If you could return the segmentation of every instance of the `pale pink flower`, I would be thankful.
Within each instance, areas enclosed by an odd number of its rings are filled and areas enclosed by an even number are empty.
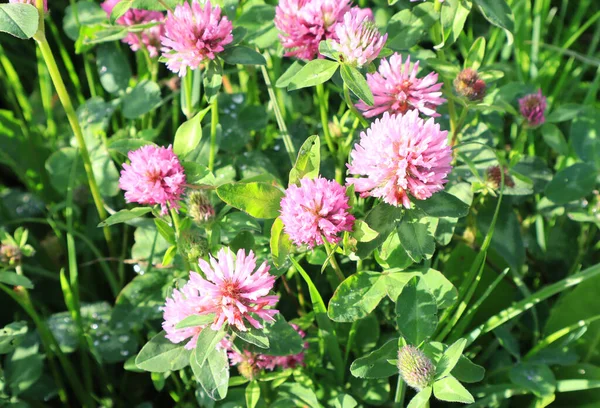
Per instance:
[[[148,51],[149,55],[153,58],[159,56],[160,38],[164,32],[164,27],[162,23],[165,17],[164,14],[158,11],[152,11],[137,9],[130,9],[115,21],[118,25],[129,26],[154,22],[161,22],[161,23],[136,33],[132,32],[128,33],[126,37],[122,39],[122,42],[127,43],[134,52],[139,50],[144,46]],[[113,9],[121,0],[106,0],[100,5],[110,18]]]
[[[369,106],[361,101],[357,104],[357,108],[363,111],[365,117],[374,117],[386,112],[393,114],[403,114],[410,110],[417,110],[426,115],[435,117],[440,115],[436,113],[436,107],[444,102],[441,90],[443,84],[437,82],[438,74],[433,72],[422,78],[417,78],[419,60],[411,67],[409,56],[403,65],[402,55],[395,53],[388,59],[382,59],[377,73],[367,74],[367,81],[374,97],[374,106]]]
[[[213,8],[209,0],[204,5],[200,5],[197,0],[193,0],[192,4],[185,2],[177,6],[174,12],[169,11],[165,23],[165,34],[161,37],[163,57],[167,60],[166,65],[171,71],[176,72],[181,76],[186,76],[186,68],[195,69],[207,60],[214,60],[217,54],[223,51],[225,46],[233,41],[232,30],[232,25],[226,16],[221,16],[221,10],[218,5]]]
[[[183,168],[178,158],[174,153],[171,146],[167,148],[150,145],[146,145],[134,151],[130,151],[128,155],[130,163],[124,163],[119,182],[119,187],[125,191],[125,198],[128,203],[133,202],[150,205],[161,204],[161,214],[166,214],[169,206],[177,210],[179,206],[179,202],[183,193],[186,180]]]
[[[30,4],[37,7],[37,1],[35,0],[9,0],[9,3],[13,3]],[[47,12],[48,10],[47,0],[45,0],[43,1],[44,11]]]
[[[304,244],[311,248],[317,245],[323,244],[323,237],[330,243],[336,243],[340,240],[339,233],[352,230],[355,218],[349,212],[348,198],[345,193],[345,189],[336,182],[319,177],[315,179],[304,178],[300,180],[300,186],[293,184],[289,186],[281,203],[281,217],[285,231],[296,245],[300,246]]]
[[[420,118],[417,111],[413,110],[403,115],[391,115],[386,112],[381,119],[375,120],[367,131],[361,133],[359,143],[355,145],[351,155],[352,160],[348,167],[350,174],[364,176],[348,180],[363,197],[369,196],[380,198],[388,204],[410,208],[411,201],[408,194],[419,200],[424,200],[430,197],[436,192],[442,190],[451,169],[452,152],[447,142],[447,131],[442,131],[432,118],[426,121]]]
[[[208,303],[207,313],[215,313],[215,318],[211,328],[218,331],[226,323],[242,331],[247,331],[245,320],[256,328],[264,327],[258,319],[269,322],[274,321],[273,316],[279,312],[270,308],[278,302],[278,296],[269,294],[275,282],[275,276],[269,274],[269,267],[266,261],[255,271],[256,265],[256,259],[253,252],[249,251],[248,256],[242,248],[237,253],[237,260],[229,248],[219,250],[216,259],[210,256],[210,263],[200,259],[199,265],[206,278],[194,272],[190,272],[190,283]]]
[[[187,339],[191,339],[185,344],[185,349],[195,349],[198,336],[207,325],[198,326],[179,329],[174,328],[177,324],[189,316],[208,313],[210,305],[207,299],[201,296],[196,288],[188,281],[180,290],[175,289],[170,297],[166,299],[166,303],[163,309],[163,317],[164,321],[162,326],[167,334],[165,337],[174,343],[179,343]]]
[[[276,9],[275,24],[280,33],[279,38],[285,50],[285,56],[293,56],[305,60],[311,60],[317,57],[319,44],[323,40],[336,39],[335,27],[350,9],[351,0],[280,0]]]
[[[372,62],[380,53],[387,39],[387,34],[382,36],[374,23],[371,12],[361,12],[359,8],[354,8],[345,14],[342,22],[337,25],[335,31],[337,39],[332,41],[331,45],[334,50],[340,53],[344,62],[356,66],[360,68]]]
[[[547,101],[546,97],[542,95],[541,89],[536,93],[530,94],[525,96],[519,100],[520,111],[529,126],[534,127],[543,124],[545,121],[545,111],[547,107]]]

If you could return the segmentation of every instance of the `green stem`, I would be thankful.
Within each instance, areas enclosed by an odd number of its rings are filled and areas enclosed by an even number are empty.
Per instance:
[[[276,96],[267,70],[265,66],[261,65],[261,70],[267,89],[271,103],[282,138],[292,166],[293,166],[296,160],[296,151],[284,120],[283,115]],[[262,54],[269,63],[271,60],[268,53]]]
[[[210,171],[214,170],[215,159],[217,151],[216,141],[217,135],[217,127],[219,120],[218,102],[218,98],[214,97],[211,103],[211,116],[210,139],[210,146],[208,167]]]
[[[183,89],[185,100],[185,105],[183,111],[184,114],[188,120],[192,118],[193,114],[192,102],[193,98],[193,84],[194,76],[193,71],[189,67],[186,74],[183,78],[183,83],[184,89]]]
[[[324,135],[326,143],[330,151],[331,155],[335,157],[336,150],[330,132],[329,128],[328,107],[328,99],[325,93],[323,84],[317,84],[316,87],[318,103],[319,103],[320,117]]]
[[[394,407],[401,408],[403,407],[406,389],[406,385],[403,380],[399,375],[398,378],[395,396],[394,401]]]
[[[48,70],[75,136],[82,158],[90,189],[100,220],[101,221],[105,220],[107,216],[95,177],[90,157],[80,124],[70,98],[50,47],[45,37],[42,24],[42,28],[35,34],[34,38],[37,42]],[[109,227],[103,229],[106,241],[112,254],[112,242]]]
[[[178,244],[181,238],[181,232],[179,214],[172,208],[170,208],[170,212],[177,239]],[[190,266],[186,256],[182,256],[183,261],[185,270],[189,271],[190,270]]]
[[[90,407],[94,406],[92,397],[84,391],[83,387],[69,360],[65,356],[51,331],[49,330],[44,321],[37,313],[34,308],[26,288],[19,294],[13,291],[4,284],[0,284],[0,288],[19,304],[32,319],[37,328],[42,342],[47,352],[47,356],[51,359],[55,355],[61,364],[68,380],[82,406],[86,407]]]
[[[466,107],[462,109],[461,114],[457,122],[453,131],[452,130],[451,146],[454,146],[457,142],[458,135],[465,121],[469,111],[468,107]]]
[[[341,283],[345,280],[345,277],[339,266],[335,257],[335,254],[330,245],[325,238],[324,236],[323,239],[323,244],[325,248],[329,262],[331,266],[335,272]]]
[[[343,87],[344,99],[346,104],[355,117],[360,121],[361,125],[365,128],[367,128],[369,124],[367,120],[364,117],[357,109],[353,103],[350,95],[348,86],[344,83]]]

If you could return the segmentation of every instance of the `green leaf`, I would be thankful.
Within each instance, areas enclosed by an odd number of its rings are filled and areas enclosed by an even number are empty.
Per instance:
[[[512,33],[514,32],[514,17],[512,11],[505,0],[474,0],[474,2],[479,8],[484,17],[492,24],[496,26],[504,29]]]
[[[441,22],[443,27],[444,37],[444,45],[448,46],[452,45],[463,31],[466,20],[471,11],[472,5],[471,0],[446,0],[444,5],[441,10]]]
[[[87,1],[80,1],[75,4],[66,7],[63,22],[63,28],[66,35],[73,41],[77,41],[79,36],[81,26],[91,26],[107,22],[106,12],[102,9],[98,3]]]
[[[246,344],[248,350],[258,353],[275,356],[284,356],[301,353],[304,349],[304,341],[295,329],[278,313],[275,317],[275,322],[271,324],[267,324],[262,330],[262,333],[267,337],[269,345],[269,349],[260,348],[250,344]]]
[[[434,333],[437,326],[437,307],[435,298],[429,291],[424,280],[414,276],[404,287],[396,303],[396,319],[400,333],[405,338],[408,343],[417,346],[423,341],[427,339]]]
[[[292,243],[290,238],[284,231],[284,226],[279,216],[274,222],[271,228],[270,246],[271,252],[271,257],[274,265],[279,268],[286,264],[287,258],[292,249]]]
[[[309,62],[297,72],[291,80],[288,86],[288,90],[295,90],[320,84],[329,80],[337,70],[339,63],[323,59],[316,59]]]
[[[458,362],[466,345],[466,339],[459,339],[444,351],[444,353],[436,366],[436,379],[440,379],[446,377],[454,368]]]
[[[416,207],[421,210],[430,217],[446,217],[459,218],[464,217],[468,214],[470,206],[457,197],[444,191],[441,191],[434,194],[427,200],[415,200],[414,202]]]
[[[290,407],[294,406],[299,407],[320,408],[321,406],[318,401],[317,397],[314,391],[306,386],[299,383],[287,383],[279,387],[279,394],[289,398],[293,400],[293,405],[284,405]]]
[[[549,146],[558,153],[562,155],[569,155],[569,147],[561,130],[555,125],[550,123],[545,123],[540,129],[544,140],[548,146]]]
[[[370,228],[368,224],[361,220],[356,220],[354,226],[353,230],[352,235],[358,242],[369,242],[375,239],[379,234],[378,232]]]
[[[129,81],[132,75],[127,57],[117,45],[113,43],[105,43],[98,46],[96,55],[97,59],[96,63],[101,84],[108,93],[117,93],[124,90],[128,87]],[[146,101],[131,101],[134,103],[146,105]]]
[[[217,184],[215,177],[208,168],[204,165],[195,162],[185,161],[182,164],[186,177],[186,181],[188,184],[205,185],[209,185],[213,186]]]
[[[4,271],[0,273],[0,283],[2,283],[13,286],[21,286],[27,289],[33,289],[34,287],[33,283],[26,277],[18,274],[14,272]]]
[[[223,78],[223,72],[221,65],[216,61],[210,61],[208,64],[203,77],[203,85],[206,99],[210,104],[218,94],[222,84]]]
[[[278,88],[286,88],[295,75],[302,69],[303,65],[298,61],[294,61],[292,65],[279,77],[277,81],[275,86]]]
[[[341,64],[341,76],[344,82],[353,93],[361,100],[369,106],[373,106],[374,102],[373,95],[365,78],[357,69],[349,65],[345,64]]]
[[[175,229],[164,220],[160,218],[154,218],[153,220],[156,226],[158,231],[163,238],[171,245],[176,245],[177,243]]]
[[[37,8],[30,4],[11,3],[7,4],[0,4],[0,32],[4,32],[21,39],[27,39],[32,37],[37,32],[39,23],[39,14]]]
[[[553,394],[556,390],[556,380],[553,372],[547,365],[523,363],[512,368],[509,374],[510,380],[517,385],[526,388],[539,398]]]
[[[183,123],[177,130],[174,138],[173,149],[174,153],[183,158],[188,154],[195,150],[199,143],[202,137],[202,127],[201,123],[206,114],[211,109],[209,107],[197,113],[193,118]]]
[[[546,187],[545,192],[547,198],[559,205],[565,204],[584,197],[592,192],[596,184],[597,170],[592,166],[585,163],[576,163],[569,167],[558,172]]]
[[[387,27],[388,39],[386,47],[396,51],[406,50],[417,44],[427,33],[432,26],[439,20],[439,13],[434,10],[434,6],[431,1],[426,3],[417,5],[413,7],[404,9],[394,15],[390,20]]]
[[[466,403],[474,403],[474,398],[453,376],[449,376],[434,382],[433,389],[434,396],[438,399],[444,401]]]
[[[152,209],[148,207],[137,207],[130,210],[125,209],[113,214],[104,221],[99,223],[98,227],[110,226],[116,224],[123,223],[142,216],[152,211]]]
[[[330,319],[339,322],[353,322],[365,317],[372,312],[382,299],[387,295],[385,277],[382,273],[376,272],[359,272],[345,279],[338,287],[329,302],[328,309],[328,315]]]
[[[284,195],[278,188],[266,183],[258,182],[253,182],[249,183],[232,183],[219,186],[216,191],[218,196],[226,203],[247,213],[256,218],[274,218],[278,217],[280,209],[280,202]]]
[[[219,343],[225,335],[224,329],[218,330],[213,330],[209,327],[202,330],[198,335],[196,347],[192,355],[192,357],[195,361],[198,366],[202,366],[205,362],[212,351],[214,351]]]
[[[479,382],[484,378],[485,372],[484,368],[472,362],[467,358],[463,356],[461,356],[453,370],[451,372],[452,376],[462,382],[470,383],[474,383]]]
[[[354,398],[351,395],[343,393],[344,394],[340,394],[335,398],[334,403],[334,408],[355,408],[358,404]]]
[[[484,37],[478,37],[473,43],[466,57],[464,64],[464,68],[471,68],[475,70],[478,70],[484,58],[485,54],[486,45],[486,41]]]
[[[267,336],[260,330],[253,327],[249,327],[247,331],[241,331],[233,327],[232,330],[239,338],[248,343],[253,344],[258,347],[265,349],[269,349],[269,340]]]
[[[260,392],[260,387],[257,381],[251,381],[247,386],[245,392],[245,399],[247,408],[255,408],[260,398],[261,390]]]
[[[378,349],[366,355],[355,360],[351,365],[350,370],[353,376],[360,378],[386,378],[398,373],[398,369],[395,365],[390,363],[389,360],[397,359],[398,351],[398,338],[393,338]]]
[[[176,344],[167,339],[165,331],[161,331],[150,340],[140,351],[135,360],[135,365],[139,368],[151,372],[164,372],[181,370],[189,364],[189,359],[192,352],[185,349],[183,344]]]
[[[428,404],[430,398],[432,394],[432,387],[428,386],[420,391],[412,398],[407,407],[408,408],[425,408]]]
[[[570,130],[570,141],[576,154],[581,160],[593,165],[600,170],[600,110],[592,107],[588,107],[573,119]]]
[[[242,46],[235,46],[227,48],[221,53],[219,55],[226,63],[234,65],[236,64],[247,65],[265,65],[266,61],[262,55],[256,51],[248,47]]]
[[[0,354],[5,354],[10,352],[14,350],[19,344],[28,330],[27,323],[24,321],[20,321],[18,322],[14,322],[7,325],[0,330]]]
[[[400,241],[410,258],[415,262],[420,262],[423,258],[428,259],[432,256],[435,250],[435,241],[425,220],[421,219],[420,221],[404,220],[398,224],[397,230]]]
[[[85,169],[83,165],[83,161],[79,159],[77,149],[72,147],[64,147],[52,153],[45,162],[45,168],[48,172],[51,185],[60,193],[66,193],[69,183],[72,166],[74,161],[78,159],[76,172],[77,178],[77,183],[73,183],[75,187],[86,182],[85,173]]]
[[[111,137],[108,142],[108,148],[116,151],[125,156],[128,156],[128,152],[136,150],[147,145],[151,145],[155,144],[148,140],[138,138],[122,139],[113,140]]]
[[[190,358],[190,363],[195,377],[209,397],[215,400],[220,400],[226,397],[227,393],[229,378],[229,362],[227,356],[226,350],[213,348],[207,355],[203,365],[198,365],[198,358],[194,355],[200,351],[198,347],[194,349]]]
[[[136,119],[151,111],[161,103],[161,93],[159,85],[155,82],[147,80],[144,80],[140,82],[129,92],[122,98],[123,107],[122,108],[123,115],[128,119]]]
[[[380,203],[371,209],[371,211],[366,216],[365,221],[371,229],[378,232],[379,234],[376,238],[368,242],[359,242],[357,245],[357,255],[362,259],[366,258],[371,252],[383,243],[394,229],[397,221],[402,217],[402,210],[396,207],[391,206],[384,203]]]
[[[297,160],[289,174],[289,184],[298,184],[300,180],[305,177],[312,179],[316,178],[318,176],[320,167],[320,139],[318,135],[314,135],[309,137],[308,137],[299,150]]]
[[[181,329],[190,327],[205,326],[214,321],[215,315],[213,312],[208,314],[197,314],[191,315],[183,319],[175,325],[175,329]]]

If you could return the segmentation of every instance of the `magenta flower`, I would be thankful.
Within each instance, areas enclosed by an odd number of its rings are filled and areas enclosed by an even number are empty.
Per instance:
[[[447,143],[447,131],[442,131],[432,118],[426,121],[419,117],[418,111],[414,110],[402,115],[391,115],[386,112],[381,119],[375,120],[367,131],[361,133],[360,140],[351,153],[352,161],[348,166],[349,174],[365,176],[348,180],[362,196],[378,197],[388,204],[410,208],[411,201],[408,194],[419,200],[424,200],[430,197],[436,192],[442,190],[451,169],[452,152]]]
[[[348,211],[348,198],[345,193],[345,189],[336,182],[320,178],[314,179],[304,178],[300,180],[300,186],[290,184],[281,203],[281,218],[283,222],[285,231],[296,245],[300,246],[304,244],[311,248],[317,245],[323,244],[323,236],[330,243],[336,243],[340,240],[339,233],[352,230],[355,218]]]
[[[150,57],[154,58],[159,55],[160,39],[164,32],[164,27],[162,23],[136,33],[131,32],[121,41],[127,43],[134,52],[139,50],[144,46],[148,51]],[[163,13],[156,11],[151,11],[136,9],[130,9],[115,21],[118,25],[129,26],[154,22],[162,22],[165,17]],[[110,18],[113,8],[122,0],[106,0],[100,5]]]
[[[191,5],[186,2],[177,6],[174,12],[169,11],[165,23],[165,34],[161,37],[163,57],[167,59],[166,65],[171,71],[176,72],[182,77],[186,75],[186,68],[195,69],[207,60],[214,60],[217,54],[223,51],[225,46],[233,41],[232,30],[232,25],[226,16],[221,16],[221,10],[219,6],[212,7],[211,2],[207,1],[202,7],[197,0],[193,0]]]
[[[177,210],[183,193],[186,180],[183,168],[178,158],[173,152],[171,145],[167,148],[150,145],[146,145],[135,151],[130,151],[128,155],[131,164],[124,164],[118,186],[125,191],[125,197],[128,204],[133,202],[150,205],[161,204],[161,214],[166,214],[168,210],[167,204]]]
[[[210,264],[200,258],[199,265],[206,279],[194,272],[190,272],[190,282],[201,295],[206,298],[209,305],[207,312],[216,314],[212,327],[213,330],[219,330],[225,322],[241,331],[247,331],[245,321],[249,322],[255,329],[264,327],[257,318],[266,321],[274,321],[273,316],[279,312],[274,309],[267,309],[277,304],[278,296],[269,294],[275,282],[275,276],[269,274],[269,266],[265,261],[255,272],[256,258],[251,250],[247,256],[243,249],[237,251],[237,260],[229,248],[218,251],[217,260],[211,256]]]
[[[279,38],[285,50],[285,56],[291,56],[306,60],[311,60],[319,56],[318,49],[320,41],[328,39],[338,39],[335,31],[336,25],[350,9],[351,0],[280,0],[276,9],[275,24],[280,33]]]
[[[411,69],[409,56],[403,64],[401,55],[395,53],[388,59],[383,59],[377,72],[367,75],[367,82],[374,96],[374,106],[369,106],[361,101],[355,106],[363,112],[365,117],[374,117],[386,112],[393,114],[403,114],[410,110],[417,110],[428,116],[440,116],[435,112],[436,107],[444,102],[441,90],[443,84],[437,82],[438,78],[437,73],[431,73],[423,78],[417,78],[419,62],[418,60]]]
[[[36,2],[37,4],[36,0],[9,0],[9,3],[13,3],[30,4],[37,7]],[[48,10],[47,0],[45,0],[43,1],[44,11],[47,12]]]
[[[338,24],[335,29],[337,40],[333,40],[331,45],[334,50],[340,53],[344,62],[359,67],[359,68],[369,64],[379,55],[387,39],[387,34],[382,36],[375,25],[373,21],[371,12],[361,12],[359,8],[354,8],[345,14],[342,22]]]
[[[527,95],[520,99],[519,100],[520,112],[530,127],[534,127],[543,124],[545,121],[545,112],[547,105],[547,99],[542,94],[541,89],[536,93]]]

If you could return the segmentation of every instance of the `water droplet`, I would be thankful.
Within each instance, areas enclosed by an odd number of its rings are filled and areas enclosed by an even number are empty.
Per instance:
[[[97,325],[99,324],[94,324],[96,323],[90,325],[90,326],[92,330],[97,330],[99,326]]]
[[[129,336],[125,335],[120,335],[118,339],[120,343],[125,343],[129,340]]]
[[[109,339],[109,335],[108,334],[104,334],[106,335],[103,335],[101,339],[104,341],[107,341]]]
[[[127,356],[129,355],[129,351],[127,350],[121,350],[120,353],[122,356]]]

